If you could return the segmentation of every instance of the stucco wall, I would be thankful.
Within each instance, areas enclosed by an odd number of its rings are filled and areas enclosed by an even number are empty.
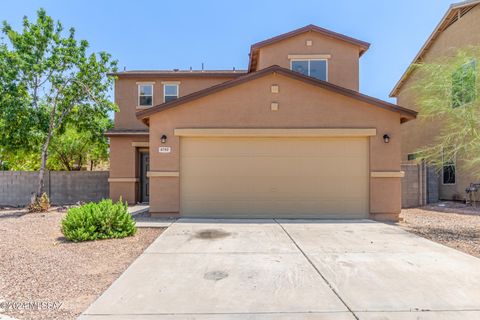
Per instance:
[[[427,63],[439,58],[454,54],[460,48],[470,46],[480,46],[480,33],[472,30],[480,30],[480,5],[478,5],[470,11],[456,22],[440,33],[439,37],[435,40],[424,56],[423,61]],[[436,119],[424,120],[420,112],[418,119],[408,122],[402,126],[402,147],[401,158],[403,162],[407,162],[407,154],[415,152],[433,143],[441,129],[443,127],[441,119]],[[439,190],[440,198],[445,200],[454,199],[462,200],[464,196],[464,191],[470,182],[478,181],[479,179],[470,174],[468,169],[458,160],[456,169],[457,183],[454,185],[443,185],[440,180]],[[413,72],[398,92],[397,103],[402,106],[412,109],[417,110],[415,91],[413,88],[418,80],[418,73]]]
[[[355,45],[313,32],[308,32],[261,48],[259,52],[258,70],[274,65],[278,65],[285,68],[290,69],[290,61],[287,55],[298,54],[310,55],[313,54],[328,54],[332,56],[328,59],[328,81],[343,87],[358,91],[359,87],[359,48]],[[312,40],[312,46],[306,46],[306,40]]]
[[[143,129],[147,130],[147,127],[141,122],[136,119],[135,113],[142,109],[138,107],[138,83],[143,82],[154,82],[153,87],[153,105],[157,105],[163,103],[163,86],[162,82],[180,82],[179,87],[179,96],[183,96],[202,89],[224,82],[234,77],[191,77],[193,76],[183,77],[179,76],[178,78],[124,78],[120,77],[115,82],[115,103],[119,106],[120,112],[115,113],[115,129]]]
[[[115,200],[121,198],[131,204],[138,202],[139,175],[139,158],[138,147],[133,146],[132,143],[137,142],[148,142],[148,136],[127,136],[123,137],[110,137],[110,180],[110,197]]]
[[[370,138],[370,171],[400,171],[400,115],[396,113],[350,98],[277,74],[271,74],[254,80],[153,115],[150,119],[150,149],[151,171],[181,171],[179,157],[180,138],[173,135],[176,128],[377,128],[377,135]],[[400,178],[370,178],[370,212],[374,214],[399,214],[401,207],[401,189]],[[156,177],[150,179],[150,211],[156,213],[179,212],[179,177]],[[165,133],[168,137],[167,146],[172,146],[172,152],[164,154],[157,151],[161,144],[159,137]],[[273,100],[279,103],[279,111],[271,111],[270,105]],[[280,93],[271,93],[271,84],[279,85]],[[387,132],[391,138],[390,144],[384,143],[382,137]]]

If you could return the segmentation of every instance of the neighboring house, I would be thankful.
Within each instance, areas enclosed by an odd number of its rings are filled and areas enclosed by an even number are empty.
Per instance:
[[[368,48],[370,44],[312,25],[251,45],[248,71],[130,71],[116,73],[115,99],[121,110],[115,116],[115,129],[108,133],[111,143],[111,164],[110,189],[112,198],[122,197],[130,202],[149,201],[151,214],[163,216],[232,217],[279,217],[368,218],[396,220],[401,209],[401,124],[415,118],[417,112],[359,93],[359,58]]]
[[[458,49],[480,45],[480,0],[467,1],[451,5],[447,12],[414,59],[411,64],[422,62],[427,63],[439,58],[455,54]],[[465,190],[471,182],[480,182],[478,178],[473,176],[463,164],[461,158],[457,157],[454,161],[445,161],[443,168],[439,173],[438,178],[434,175],[433,179],[439,179],[438,183],[426,183],[420,197],[418,204],[424,204],[433,200],[429,195],[438,193],[440,199],[447,200],[461,200],[465,198]],[[415,153],[434,142],[442,126],[442,122],[427,122],[419,120],[408,122],[402,126],[402,163],[415,163]],[[414,90],[409,90],[418,80],[418,75],[411,65],[405,72],[390,94],[390,96],[397,98],[397,104],[406,105],[418,111],[416,104]]]

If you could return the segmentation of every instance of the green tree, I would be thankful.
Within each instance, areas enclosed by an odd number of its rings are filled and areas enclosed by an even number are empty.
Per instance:
[[[0,156],[1,154],[0,163],[0,170],[25,170],[23,171],[37,170],[39,169],[40,163],[38,155],[32,152],[20,149],[12,151],[4,148],[0,147]]]
[[[444,165],[449,163],[458,156],[475,174],[480,175],[480,100],[479,92],[480,86],[480,69],[478,65],[480,61],[480,47],[468,47],[456,51],[453,55],[445,57],[430,63],[420,63],[413,66],[417,82],[407,89],[414,95],[416,104],[419,108],[419,121],[426,123],[434,123],[440,128],[435,141],[431,144],[418,151],[419,158],[423,159],[440,169]]]
[[[50,156],[46,166],[51,170],[65,170],[70,171],[81,170],[84,166],[89,165],[90,169],[97,164],[108,159],[108,143],[106,137],[102,134],[98,135],[91,131],[79,131],[69,124],[63,133],[56,136],[51,142],[49,150]],[[110,127],[112,122],[107,120],[106,124]]]
[[[26,16],[23,20],[23,28],[21,32],[15,31],[6,21],[1,28],[7,42],[0,45],[0,116],[0,147],[9,152],[20,150],[39,154],[40,163],[38,180],[37,197],[43,193],[44,185],[44,175],[47,163],[49,147],[52,140],[62,133],[69,124],[73,126],[80,132],[96,131],[100,128],[98,119],[107,119],[109,111],[116,110],[116,106],[109,100],[109,90],[114,80],[105,74],[116,70],[116,61],[112,60],[110,55],[104,52],[88,53],[88,42],[84,40],[76,41],[73,27],[64,33],[62,24],[48,16],[42,8],[37,13],[37,19],[31,23]]]

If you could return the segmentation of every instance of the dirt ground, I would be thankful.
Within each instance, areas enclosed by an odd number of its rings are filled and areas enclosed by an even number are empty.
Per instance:
[[[406,230],[431,240],[480,258],[480,207],[473,207],[457,202],[442,202],[440,203],[419,208],[404,209],[399,217],[404,219],[398,225]]]
[[[126,238],[77,243],[66,242],[60,231],[60,221],[66,213],[55,210],[50,212],[29,214],[18,210],[0,210],[0,315],[5,314],[20,319],[74,319],[90,305],[144,250],[164,229],[152,229],[139,228],[135,236]],[[34,305],[41,301],[44,305]],[[13,309],[12,303],[16,304]]]

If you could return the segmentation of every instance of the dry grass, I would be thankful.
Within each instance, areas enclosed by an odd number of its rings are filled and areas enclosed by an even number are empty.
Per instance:
[[[400,216],[404,221],[399,223],[400,226],[410,232],[469,254],[480,258],[480,215],[477,208],[473,208],[453,202],[451,203],[443,203],[420,208],[404,209]]]
[[[47,213],[27,214],[23,211],[13,210],[2,210],[0,214],[0,299],[9,302],[21,302],[42,301],[63,303],[58,310],[5,310],[5,314],[21,319],[74,319],[90,305],[144,250],[161,233],[163,229],[139,229],[135,237],[79,243],[66,242],[60,231],[60,222],[65,213],[54,210]]]

